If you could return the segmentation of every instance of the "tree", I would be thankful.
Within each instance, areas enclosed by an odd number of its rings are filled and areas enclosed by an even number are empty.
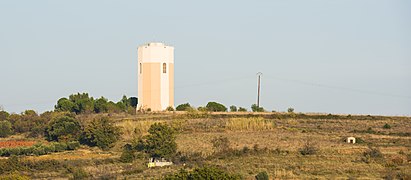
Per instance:
[[[131,97],[129,98],[130,106],[136,108],[138,104],[138,98],[135,97]]]
[[[0,137],[6,137],[10,136],[13,132],[12,130],[12,126],[10,122],[8,121],[0,121]]]
[[[94,99],[91,97],[89,97],[88,93],[81,93],[83,94],[78,93],[77,94],[73,94],[69,96],[69,100],[73,102],[75,104],[74,108],[72,112],[74,112],[78,114],[83,113],[90,113],[94,111]]]
[[[121,132],[120,128],[113,125],[113,124],[108,118],[104,117],[105,118],[98,119],[94,119],[85,129],[84,133],[84,137],[83,137],[86,144],[90,146],[96,146],[104,150],[107,150],[112,147],[115,142],[117,142],[120,137],[121,133]]]
[[[252,104],[251,108],[253,112],[264,112],[265,111],[263,107],[260,107],[255,104]]]
[[[81,134],[81,126],[78,120],[74,118],[67,116],[61,116],[51,121],[46,129],[46,136],[49,141],[65,141],[65,142],[78,140]]]
[[[227,111],[227,108],[222,104],[215,102],[208,102],[206,106],[206,107],[208,111],[217,112],[223,112]]]
[[[188,103],[184,103],[186,104],[181,104],[176,107],[176,110],[179,111],[186,111],[190,109],[191,109],[191,105]]]
[[[233,105],[231,106],[230,107],[230,111],[233,112],[237,112],[237,107]]]
[[[66,98],[60,98],[58,101],[56,107],[55,105],[55,110],[58,111],[63,111],[74,112],[75,109],[79,109],[77,108],[75,103]]]
[[[176,137],[174,129],[169,126],[165,124],[157,123],[153,123],[155,124],[151,125],[148,131],[149,135],[145,136],[138,144],[137,150],[143,150],[151,156],[154,157],[158,157],[169,158],[173,156],[176,152],[177,148],[177,145],[175,141]]]
[[[287,112],[290,113],[294,113],[294,108],[291,108],[291,107],[287,109]]]
[[[8,112],[4,111],[0,111],[0,121],[5,120],[7,120],[10,115]]]
[[[108,100],[106,98],[102,97],[100,98],[95,100],[94,105],[94,112],[99,113],[103,113],[108,111],[108,107],[107,106]]]

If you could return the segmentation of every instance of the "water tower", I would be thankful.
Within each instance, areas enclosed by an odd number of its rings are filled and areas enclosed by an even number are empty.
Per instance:
[[[137,109],[141,109],[145,110],[150,109],[153,111],[160,111],[165,110],[168,106],[174,107],[174,47],[166,45],[162,43],[148,43],[138,47],[138,104]]]

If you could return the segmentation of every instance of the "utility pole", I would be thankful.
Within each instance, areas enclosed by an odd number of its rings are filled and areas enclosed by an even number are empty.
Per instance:
[[[261,75],[264,73],[259,72],[257,73],[258,79],[258,89],[257,102],[257,106],[259,109],[260,105],[259,107],[260,101],[260,87]]]

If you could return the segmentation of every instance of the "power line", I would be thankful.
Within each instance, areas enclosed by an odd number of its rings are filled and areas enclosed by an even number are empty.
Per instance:
[[[265,76],[266,78],[284,81],[291,82],[298,84],[306,85],[316,87],[324,88],[335,89],[344,91],[348,91],[365,94],[370,94],[382,96],[400,98],[406,98],[411,99],[411,96],[402,95],[386,93],[382,92],[373,91],[358,89],[345,87],[339,86],[329,85],[318,83],[306,81],[298,80],[294,79],[284,78],[276,76]]]

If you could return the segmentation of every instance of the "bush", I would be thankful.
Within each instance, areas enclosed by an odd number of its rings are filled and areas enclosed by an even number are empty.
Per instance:
[[[367,163],[373,162],[374,161],[379,161],[384,159],[384,157],[380,150],[376,148],[370,147],[369,148],[369,149],[363,153],[363,157],[362,160]]]
[[[7,120],[10,115],[8,112],[0,110],[0,121]]]
[[[176,107],[176,110],[179,111],[186,111],[192,109],[191,105],[188,103],[184,103],[186,104],[181,104]]]
[[[155,124],[151,125],[148,131],[149,135],[144,136],[138,143],[136,149],[141,151],[145,151],[147,153],[152,157],[158,157],[169,158],[173,156],[176,152],[177,148],[177,144],[175,141],[176,139],[175,130],[169,126],[165,124],[157,123],[153,123]]]
[[[208,111],[217,112],[223,112],[227,111],[227,108],[222,104],[215,102],[208,102],[206,106],[206,107]]]
[[[172,106],[168,106],[166,109],[166,111],[174,111],[174,108]]]
[[[80,124],[78,120],[74,118],[66,116],[62,116],[51,121],[46,129],[46,136],[49,141],[63,141],[65,142],[78,140],[81,134],[81,128]]]
[[[227,137],[223,137],[221,136],[217,138],[215,138],[210,142],[212,143],[214,148],[216,152],[226,152],[230,150],[230,143]]]
[[[264,171],[259,173],[255,176],[256,180],[269,180],[269,177],[266,171]]]
[[[300,154],[305,155],[312,155],[317,153],[318,149],[312,144],[311,144],[309,140],[307,140],[302,148],[299,149]]]
[[[12,124],[8,121],[0,121],[0,137],[7,137],[11,135],[13,133],[12,128]]]
[[[130,144],[126,144],[123,148],[122,154],[121,154],[120,158],[120,162],[127,163],[132,163],[135,158],[135,154],[133,150],[133,148]]]
[[[255,104],[252,104],[251,107],[252,111],[255,112],[264,112],[265,111],[263,107],[260,107]]]
[[[34,155],[38,156],[48,154],[54,152],[61,152],[67,150],[73,150],[78,149],[80,145],[78,141],[73,141],[75,142],[68,142],[67,144],[63,142],[58,142],[52,143],[45,145],[41,144],[37,144],[33,146],[29,147],[4,148],[0,149],[0,156],[17,156],[24,155],[28,156],[30,155]]]
[[[66,150],[74,150],[79,148],[80,147],[80,143],[77,141],[71,141],[73,142],[69,142],[68,141]]]
[[[231,106],[230,107],[230,111],[233,112],[237,112],[237,107],[233,105]]]
[[[120,128],[115,126],[110,122],[108,118],[102,118],[100,119],[95,119],[85,128],[83,139],[86,144],[90,146],[96,146],[104,150],[107,150],[112,147],[115,142],[117,142],[120,137],[121,133],[121,132]]]
[[[238,112],[247,112],[247,109],[242,107],[239,107],[238,110]]]
[[[383,127],[385,129],[391,129],[391,126],[390,125],[386,123]]]
[[[287,112],[290,113],[294,113],[294,108],[291,108],[291,107],[287,109]]]
[[[201,168],[195,168],[193,171],[189,172],[183,169],[182,169],[178,172],[172,175],[170,175],[164,178],[166,180],[178,180],[199,179],[218,180],[222,179],[227,180],[237,180],[241,179],[241,176],[236,174],[231,174],[225,171],[221,170],[221,168],[215,167],[203,167]]]
[[[22,175],[18,174],[20,173],[15,172],[14,173],[6,175],[2,175],[0,176],[0,180],[29,180],[30,178],[26,176]]]

